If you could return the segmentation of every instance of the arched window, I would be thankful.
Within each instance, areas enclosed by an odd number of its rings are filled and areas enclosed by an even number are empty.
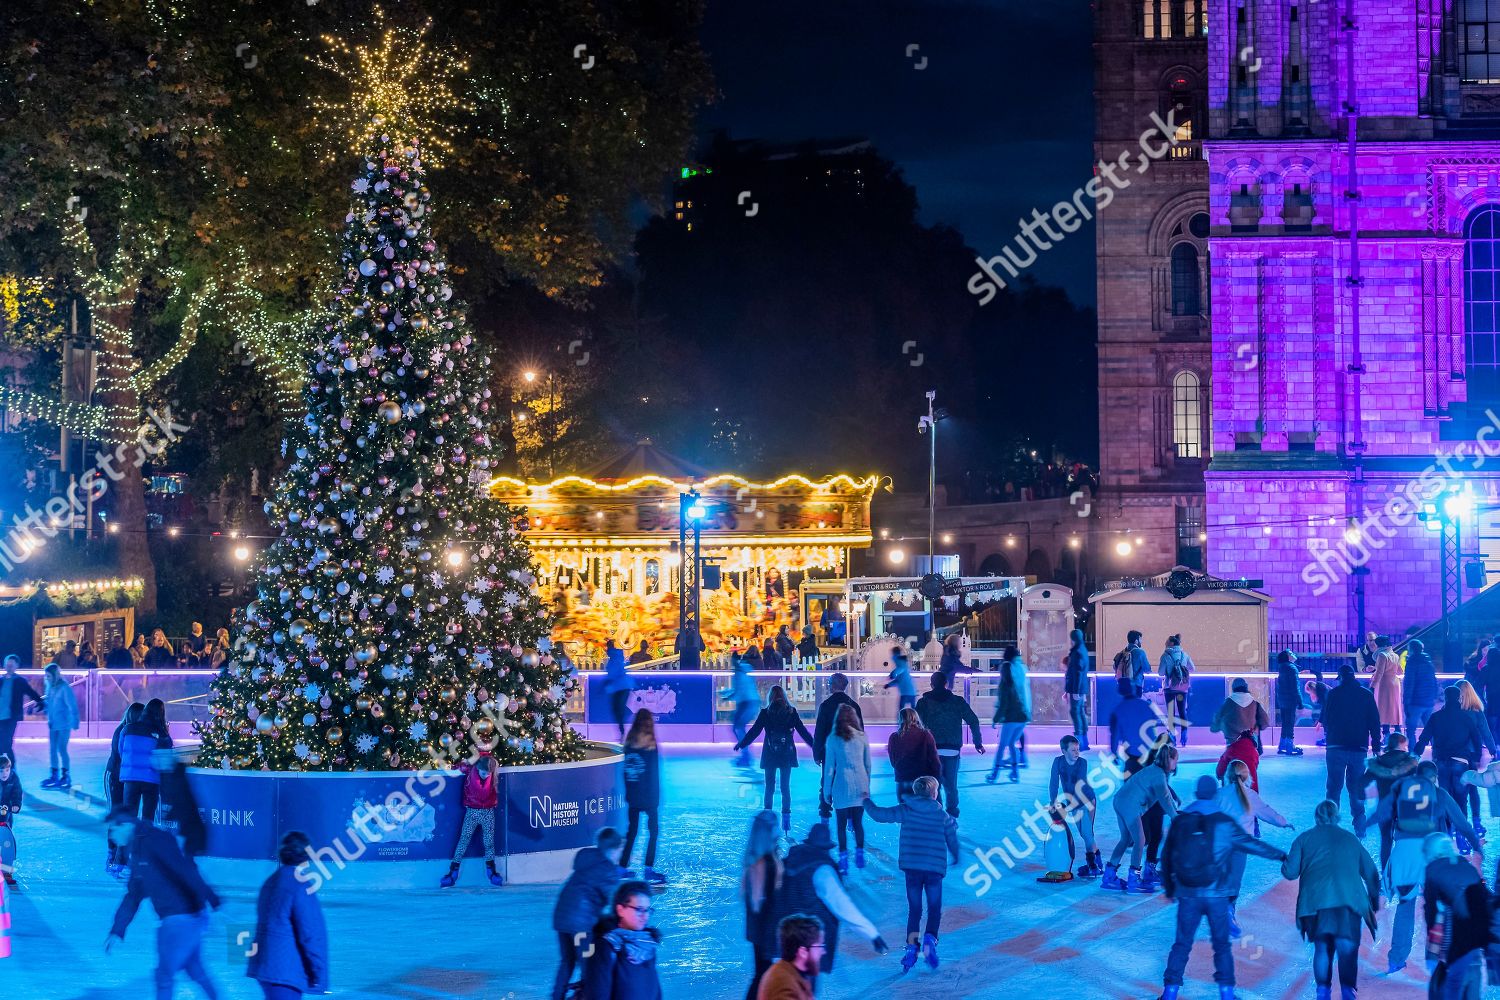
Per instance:
[[[1175,126],[1172,138],[1178,142],[1188,142],[1201,137],[1196,134],[1197,113],[1200,103],[1196,90],[1196,81],[1186,74],[1177,72],[1168,79],[1164,115]]]
[[[1182,371],[1175,376],[1173,382],[1173,441],[1176,457],[1183,459],[1201,459],[1202,426],[1201,421],[1202,403],[1200,381],[1197,375],[1190,371]]]
[[[1190,242],[1180,242],[1174,246],[1171,252],[1171,308],[1173,316],[1196,316],[1200,314],[1200,280],[1198,252]]]
[[[1500,206],[1486,204],[1471,214],[1466,226],[1465,273],[1466,365],[1470,400],[1478,402],[1500,399]]]

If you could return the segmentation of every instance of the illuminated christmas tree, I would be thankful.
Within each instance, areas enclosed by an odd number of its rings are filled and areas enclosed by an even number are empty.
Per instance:
[[[204,763],[236,768],[343,770],[415,768],[440,755],[452,759],[475,743],[491,745],[503,765],[578,760],[584,747],[562,714],[574,681],[542,649],[551,621],[536,593],[535,570],[521,532],[521,513],[490,497],[486,485],[497,454],[488,427],[494,412],[486,380],[490,362],[453,297],[433,238],[422,154],[415,143],[376,133],[363,139],[367,151],[343,238],[342,283],[304,392],[306,418],[282,445],[287,467],[266,510],[283,534],[257,560],[253,594],[228,667],[214,685],[212,716],[201,728]]]

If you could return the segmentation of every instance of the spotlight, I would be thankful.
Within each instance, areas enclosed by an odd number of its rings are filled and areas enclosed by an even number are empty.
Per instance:
[[[448,552],[446,558],[449,565],[455,567],[462,566],[466,559],[466,554],[461,550],[454,549]]]
[[[237,561],[244,562],[250,557],[250,551],[248,547],[241,545],[235,548],[233,552],[234,557]]]
[[[1116,554],[1122,557],[1129,556],[1133,550],[1130,540],[1122,540],[1116,543],[1115,548]]]
[[[900,548],[894,548],[889,551],[888,556],[889,561],[894,564],[899,564],[903,563],[906,557],[905,551]]]

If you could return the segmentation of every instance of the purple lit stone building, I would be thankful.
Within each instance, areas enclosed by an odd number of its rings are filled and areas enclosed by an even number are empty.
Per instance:
[[[1484,551],[1489,568],[1500,571],[1496,515],[1483,506],[1500,503],[1500,457],[1485,454],[1489,406],[1500,408],[1500,0],[1230,0],[1105,0],[1097,5],[1101,159],[1148,110],[1184,105],[1207,165],[1205,193],[1179,168],[1169,191],[1155,178],[1119,198],[1128,210],[1100,216],[1101,442],[1105,488],[1097,532],[1146,523],[1126,506],[1150,481],[1166,496],[1202,462],[1207,569],[1216,576],[1261,578],[1270,594],[1273,631],[1354,634],[1361,627],[1399,635],[1441,616],[1440,536],[1415,516],[1427,495],[1442,487],[1467,483],[1476,510],[1460,517],[1465,551]],[[1212,371],[1198,368],[1189,305],[1207,316]],[[1188,86],[1199,72],[1206,81],[1206,137]],[[1196,239],[1189,208],[1206,193],[1208,237]],[[1137,571],[1158,572],[1170,547],[1158,543]],[[1177,486],[1178,550],[1191,491]],[[1349,143],[1349,105],[1359,109],[1356,141]],[[1356,253],[1361,281],[1356,293],[1348,283]],[[1352,60],[1344,16],[1353,8]],[[1200,268],[1208,273],[1198,301]]]

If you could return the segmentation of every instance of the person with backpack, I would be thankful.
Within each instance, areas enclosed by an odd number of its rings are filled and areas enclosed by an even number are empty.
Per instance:
[[[553,911],[552,924],[558,940],[561,957],[550,1000],[561,1000],[569,994],[573,973],[579,962],[593,952],[593,945],[588,940],[620,880],[620,863],[623,851],[623,837],[613,827],[604,827],[595,836],[594,846],[582,848],[574,856],[571,874],[563,885]]]
[[[988,783],[995,783],[1000,768],[1006,757],[1010,760],[1010,783],[1019,783],[1019,741],[1031,716],[1031,689],[1025,665],[1021,659],[1018,647],[1008,647],[1002,667],[995,713],[992,721],[1000,728],[999,743],[991,771],[987,778]]]
[[[1420,761],[1414,773],[1395,782],[1376,810],[1374,821],[1391,823],[1392,850],[1383,868],[1383,877],[1398,902],[1391,932],[1387,975],[1399,972],[1404,968],[1410,953],[1415,924],[1415,903],[1423,883],[1425,872],[1424,840],[1430,834],[1454,830],[1474,843],[1477,839],[1454,798],[1439,786],[1437,766],[1431,761]],[[1355,822],[1356,833],[1362,837],[1368,825],[1363,822]]]
[[[1281,729],[1277,755],[1303,755],[1303,750],[1295,745],[1295,725],[1302,708],[1302,692],[1297,657],[1288,648],[1277,655],[1277,677],[1275,691],[1275,703]]]
[[[1252,786],[1249,770],[1243,761],[1236,760],[1226,774],[1226,782],[1219,790],[1215,799],[1218,809],[1237,822],[1248,836],[1258,836],[1260,820],[1280,828],[1293,829],[1293,824],[1262,799]],[[1229,928],[1231,941],[1241,938],[1241,930],[1237,920],[1237,901],[1242,885],[1245,855],[1237,852],[1230,860],[1229,893]]]
[[[961,756],[963,726],[967,723],[977,754],[985,754],[979,720],[965,699],[949,690],[947,675],[936,671],[931,677],[931,689],[918,700],[916,710],[925,727],[933,736],[942,770],[942,783],[947,813],[957,819],[959,813],[958,775]]]
[[[624,774],[626,803],[629,819],[622,855],[622,865],[629,868],[642,816],[646,816],[647,836],[643,875],[648,884],[658,886],[666,883],[666,877],[655,868],[659,834],[659,815],[661,790],[660,759],[654,729],[654,717],[650,711],[642,709],[637,712],[624,742],[622,769]],[[623,873],[626,879],[635,877],[631,871]]]
[[[503,880],[495,868],[495,819],[500,781],[495,758],[487,751],[482,751],[471,761],[463,761],[457,766],[462,775],[461,800],[464,810],[463,822],[448,872],[440,880],[440,887],[449,888],[456,884],[462,861],[477,827],[482,832],[486,871],[491,885],[502,886]]]
[[[1082,629],[1073,629],[1070,634],[1070,647],[1064,662],[1065,669],[1064,686],[1069,708],[1069,717],[1082,752],[1089,752],[1088,731],[1089,727],[1088,706],[1090,663],[1084,635]]]
[[[927,914],[920,943],[921,952],[930,967],[936,969],[939,964],[937,945],[942,913],[942,887],[949,865],[958,863],[959,853],[956,819],[944,811],[937,801],[938,787],[935,779],[924,777],[915,781],[913,797],[890,807],[882,807],[867,798],[864,804],[865,812],[876,822],[900,824],[898,865],[905,877],[908,906],[906,948],[901,960],[903,972],[910,971],[918,957],[918,930],[922,923],[923,901],[925,896]]]
[[[852,827],[855,843],[855,865],[859,870],[865,867],[865,838],[863,804],[870,791],[871,757],[868,741],[854,708],[848,704],[840,706],[832,735],[825,745],[825,756],[822,777],[822,797],[834,808],[838,847],[838,873],[846,877],[849,872],[847,832]]]
[[[1476,722],[1475,715],[1463,709],[1460,690],[1454,685],[1443,690],[1443,707],[1432,713],[1414,747],[1413,754],[1420,758],[1429,744],[1432,748],[1432,760],[1437,766],[1440,786],[1458,801],[1465,797],[1462,775],[1472,769],[1474,763],[1480,760],[1484,745],[1491,742],[1481,732],[1482,724]]]
[[[1127,682],[1138,696],[1144,695],[1145,676],[1151,672],[1149,658],[1142,647],[1143,634],[1137,630],[1130,630],[1127,635],[1127,645],[1114,655],[1113,666],[1114,676],[1117,682]]]
[[[1218,787],[1213,777],[1200,776],[1195,791],[1196,800],[1178,813],[1166,838],[1162,859],[1162,886],[1166,898],[1177,902],[1176,936],[1169,953],[1163,978],[1162,1000],[1177,1000],[1183,982],[1183,977],[1200,922],[1208,921],[1214,957],[1214,977],[1222,1000],[1235,1000],[1235,979],[1229,908],[1233,857],[1237,854],[1252,854],[1279,862],[1287,857],[1282,851],[1253,837],[1219,808],[1217,801]]]
[[[1356,837],[1339,826],[1338,803],[1327,799],[1314,808],[1315,827],[1296,836],[1282,865],[1282,877],[1299,882],[1295,917],[1303,937],[1314,945],[1313,971],[1319,1000],[1330,1000],[1335,960],[1344,1000],[1355,1000],[1357,993],[1358,954],[1363,925],[1375,936],[1375,915],[1380,903],[1381,882],[1374,862]]]
[[[1339,669],[1339,684],[1328,691],[1323,717],[1326,738],[1327,798],[1337,804],[1342,790],[1348,786],[1351,816],[1356,826],[1362,824],[1365,811],[1361,780],[1364,774],[1367,754],[1377,752],[1381,744],[1379,714],[1373,695],[1357,681],[1351,664],[1344,662]]]
[[[857,701],[847,693],[849,678],[842,672],[835,672],[829,678],[830,695],[818,706],[813,733],[813,754],[815,763],[822,769],[825,765],[827,744],[834,731],[836,720],[844,707],[850,707],[856,718],[858,728],[862,731],[864,727],[862,710]],[[820,776],[819,789],[819,817],[826,823],[832,816],[832,806],[823,792],[824,782]]]
[[[789,833],[791,828],[790,771],[798,765],[793,733],[799,734],[807,745],[814,746],[814,738],[807,730],[796,709],[791,706],[781,685],[771,687],[768,706],[761,710],[751,730],[735,744],[735,750],[744,750],[765,732],[760,765],[765,774],[765,784],[763,809],[772,809],[776,787],[779,781],[781,793],[783,830]]]
[[[1492,931],[1493,905],[1483,879],[1473,866],[1456,854],[1451,838],[1441,834],[1430,834],[1423,843],[1426,866],[1423,893],[1424,920],[1428,929],[1428,940],[1441,942],[1436,958],[1436,967],[1432,968],[1432,949],[1429,945],[1430,994],[1448,1000],[1480,1000],[1484,992],[1486,952],[1494,942]]]
[[[1408,740],[1416,741],[1420,732],[1426,725],[1440,698],[1439,688],[1434,663],[1420,640],[1412,639],[1407,643],[1403,687],[1403,713],[1406,721]]]
[[[904,645],[896,644],[891,647],[891,658],[892,668],[888,675],[888,682],[884,685],[885,689],[896,688],[899,696],[898,713],[908,707],[914,707],[917,700],[915,684],[911,671],[908,654]]]
[[[1371,688],[1376,698],[1382,730],[1382,736],[1388,735],[1392,729],[1399,729],[1403,723],[1402,667],[1399,659],[1393,651],[1389,637],[1379,639],[1379,651],[1374,659],[1371,680]]]
[[[749,728],[761,710],[762,700],[754,678],[750,675],[748,663],[737,652],[732,654],[733,672],[729,687],[719,692],[721,699],[733,699],[735,705],[731,721],[732,729],[738,740],[743,740]],[[740,749],[733,762],[736,767],[749,767],[750,761],[748,749]]]
[[[1158,668],[1162,680],[1166,715],[1172,722],[1174,729],[1180,728],[1180,736],[1173,737],[1179,745],[1186,746],[1189,726],[1187,715],[1187,701],[1191,686],[1191,678],[1195,668],[1191,658],[1182,647],[1180,633],[1168,637]]]
[[[1366,794],[1365,790],[1371,782],[1376,785],[1377,805],[1388,796],[1397,781],[1416,772],[1419,760],[1407,751],[1407,736],[1398,730],[1387,735],[1383,752],[1368,760],[1360,794]],[[1392,823],[1390,819],[1379,822],[1380,840],[1379,864],[1383,870],[1389,858],[1392,844]]]
[[[1160,805],[1167,816],[1175,817],[1178,811],[1167,781],[1177,768],[1178,754],[1177,749],[1168,745],[1158,751],[1153,762],[1128,777],[1112,800],[1121,833],[1100,881],[1100,888],[1139,893],[1154,893],[1155,872],[1144,878],[1141,869],[1146,843],[1146,835],[1142,820],[1146,812],[1154,805]],[[1122,880],[1118,875],[1118,866],[1128,849],[1131,855],[1128,879]]]

